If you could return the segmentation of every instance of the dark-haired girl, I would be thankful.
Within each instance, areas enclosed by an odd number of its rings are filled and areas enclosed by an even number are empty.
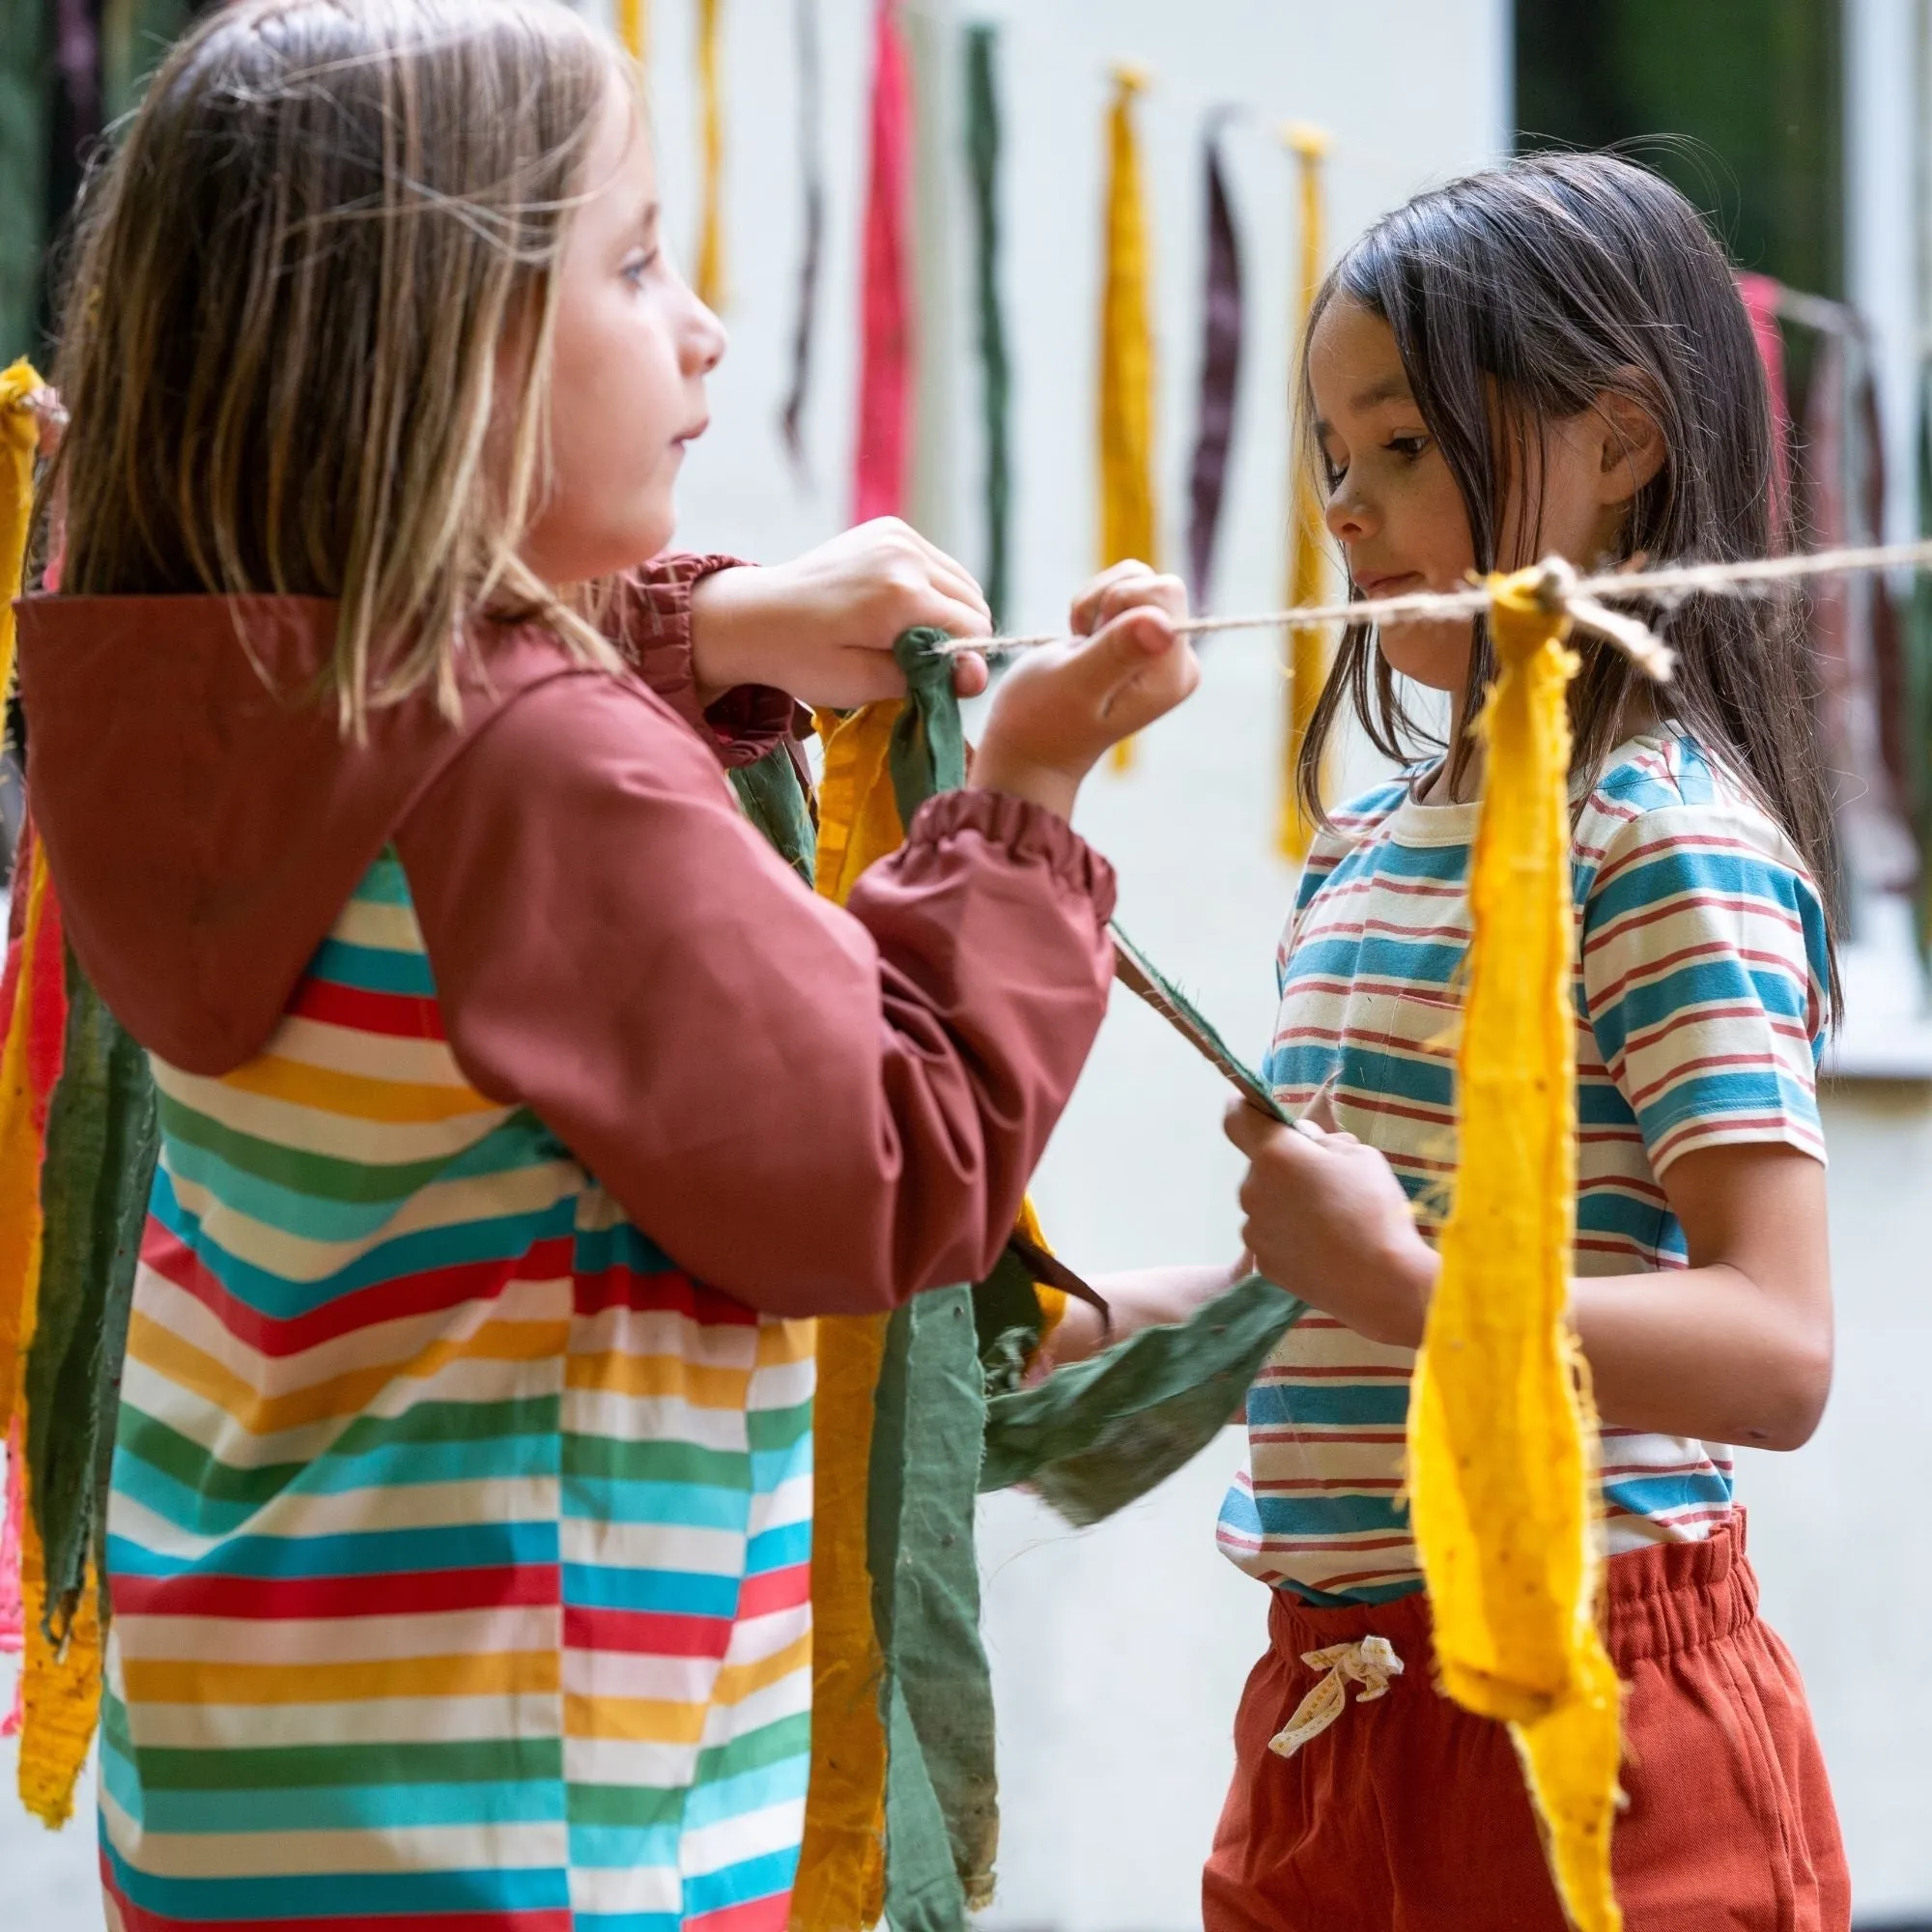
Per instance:
[[[1626,1807],[1613,1836],[1616,1887],[1632,1932],[1844,1927],[1850,1905],[1837,1824],[1798,1671],[1758,1615],[1728,1444],[1796,1449],[1816,1426],[1831,1379],[1832,1316],[1815,1062],[1835,1006],[1830,812],[1809,732],[1804,652],[1788,607],[1700,598],[1664,616],[1680,668],[1661,691],[1588,639],[1573,693],[1578,1184],[1572,1312],[1603,1415],[1608,1644],[1626,1687]],[[1404,1421],[1455,1159],[1454,1041],[1470,930],[1466,885],[1483,753],[1466,729],[1494,668],[1484,627],[1464,621],[1348,632],[1301,773],[1311,796],[1327,739],[1348,714],[1409,771],[1331,813],[1309,860],[1281,951],[1271,1081],[1293,1110],[1336,1083],[1306,1135],[1236,1107],[1229,1133],[1249,1155],[1246,1239],[1261,1268],[1314,1307],[1264,1370],[1246,1404],[1251,1461],[1221,1511],[1222,1550],[1271,1589],[1270,1647],[1250,1677],[1236,1722],[1237,1767],[1206,1877],[1207,1926],[1476,1932],[1563,1925],[1508,1735],[1436,1692],[1426,1601],[1403,1495]],[[1749,558],[1778,546],[1765,383],[1728,265],[1689,203],[1656,176],[1604,156],[1525,159],[1423,196],[1380,221],[1336,266],[1315,308],[1303,373],[1307,421],[1327,487],[1327,521],[1360,596],[1440,589],[1555,552],[1589,567],[1634,557]],[[1378,1636],[1393,1645],[1402,1672],[1296,1748],[1284,1731],[1329,1663],[1309,1655]],[[1448,729],[1418,765],[1415,688],[1447,695]],[[1191,1293],[1179,1274],[1124,1284],[1128,1307],[1157,1314]]]

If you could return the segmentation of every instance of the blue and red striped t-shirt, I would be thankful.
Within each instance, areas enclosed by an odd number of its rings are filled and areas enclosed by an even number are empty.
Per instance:
[[[1777,1142],[1824,1159],[1814,1083],[1830,1003],[1826,923],[1817,887],[1795,848],[1736,778],[1679,730],[1668,727],[1622,746],[1582,806],[1573,838],[1579,1163],[1575,1270],[1600,1276],[1685,1266],[1685,1243],[1659,1179],[1685,1152],[1726,1143]],[[1315,843],[1279,955],[1280,1008],[1267,1070],[1280,1098],[1294,1108],[1339,1070],[1335,1103],[1340,1124],[1387,1154],[1431,1239],[1443,1222],[1454,1163],[1454,1055],[1470,925],[1466,885],[1477,806],[1420,804],[1404,778],[1351,801]],[[1333,1320],[1313,1314],[1292,1330],[1259,1376],[1246,1404],[1251,1463],[1227,1492],[1217,1533],[1222,1551],[1250,1575],[1316,1601],[1392,1599],[1422,1586],[1401,1491],[1411,1351],[1369,1343]],[[1610,1551],[1706,1536],[1732,1512],[1732,1462],[1725,1445],[1605,1427],[1603,1483]]]

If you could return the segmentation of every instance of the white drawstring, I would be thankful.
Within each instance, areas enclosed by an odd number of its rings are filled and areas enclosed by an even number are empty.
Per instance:
[[[1350,1680],[1363,1686],[1356,1702],[1373,1701],[1386,1695],[1393,1678],[1404,1672],[1404,1663],[1386,1637],[1375,1635],[1303,1654],[1302,1662],[1326,1674],[1303,1698],[1286,1726],[1268,1742],[1270,1750],[1287,1758],[1336,1721],[1347,1706],[1347,1685]]]

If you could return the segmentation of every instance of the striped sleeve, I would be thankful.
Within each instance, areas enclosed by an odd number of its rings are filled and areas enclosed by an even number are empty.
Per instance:
[[[1824,1160],[1814,1075],[1830,1004],[1825,919],[1816,887],[1778,834],[1758,815],[1716,800],[1645,810],[1624,823],[1605,850],[1583,908],[1581,992],[1604,1061],[1640,1129],[1652,1171],[1661,1176],[1674,1159],[1694,1149],[1740,1143],[1783,1143]]]

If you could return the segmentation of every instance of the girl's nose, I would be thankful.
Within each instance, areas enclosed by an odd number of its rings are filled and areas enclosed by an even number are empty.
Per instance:
[[[687,375],[701,377],[709,375],[721,362],[728,343],[727,331],[717,314],[694,295],[691,298],[691,315],[681,335],[682,361]]]
[[[1362,541],[1374,534],[1379,524],[1373,507],[1350,484],[1346,474],[1330,495],[1324,513],[1326,527],[1336,540],[1345,544]]]

